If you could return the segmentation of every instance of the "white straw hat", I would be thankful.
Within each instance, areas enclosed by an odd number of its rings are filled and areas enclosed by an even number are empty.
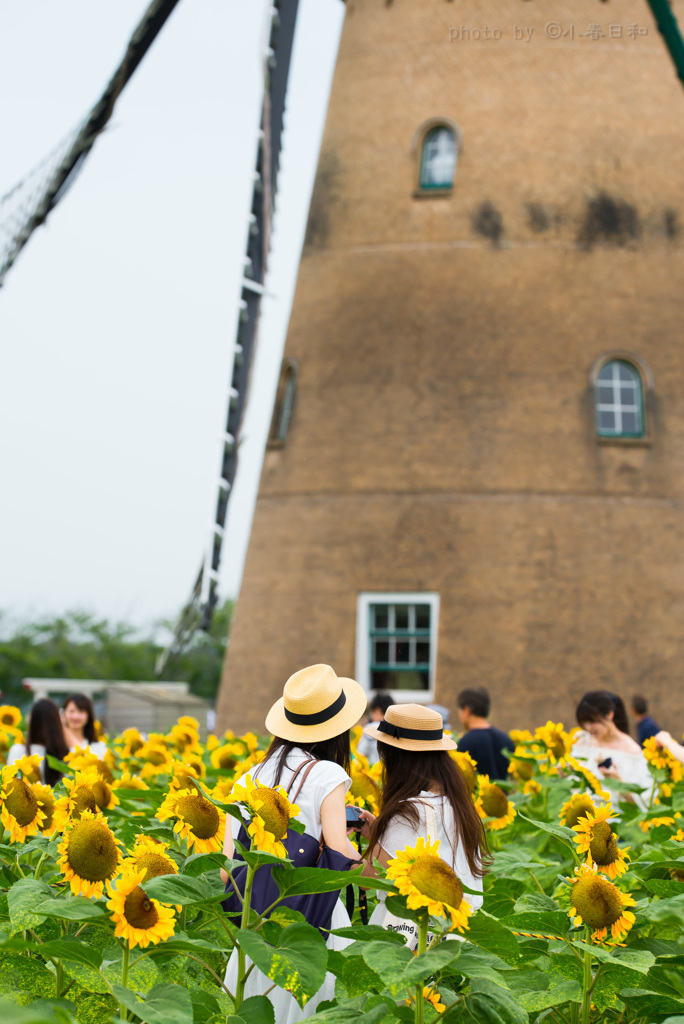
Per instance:
[[[271,708],[265,721],[266,729],[273,735],[292,742],[317,742],[333,738],[348,730],[359,721],[367,706],[367,697],[362,687],[355,680],[338,677],[330,665],[318,664],[298,671],[289,678],[284,687],[283,696]]]
[[[415,703],[388,706],[384,720],[368,726],[364,729],[365,735],[392,746],[411,751],[443,751],[456,749],[456,743],[450,738],[444,736],[442,715],[431,709]]]

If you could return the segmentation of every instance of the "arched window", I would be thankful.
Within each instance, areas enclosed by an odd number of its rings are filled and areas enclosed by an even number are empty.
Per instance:
[[[294,406],[297,380],[297,365],[296,360],[289,358],[283,361],[276,397],[274,411],[269,438],[269,445],[276,447],[281,446],[285,443],[291,420]]]
[[[641,375],[634,365],[622,359],[611,359],[601,367],[595,379],[595,403],[597,432],[600,437],[629,438],[640,438],[645,436],[645,424],[643,390]]]
[[[439,125],[428,131],[423,140],[420,175],[420,189],[452,189],[454,179],[457,154],[456,136],[452,129],[444,125]]]

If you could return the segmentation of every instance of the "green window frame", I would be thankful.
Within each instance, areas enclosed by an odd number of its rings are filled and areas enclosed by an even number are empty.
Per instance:
[[[637,439],[645,437],[645,417],[643,387],[640,371],[631,363],[622,359],[613,359],[606,362],[601,368],[595,380],[595,411],[597,435],[602,438],[615,438]]]
[[[453,130],[446,125],[438,125],[427,132],[423,140],[421,154],[420,188],[424,190],[439,189],[449,189],[453,188],[457,158],[457,141]]]

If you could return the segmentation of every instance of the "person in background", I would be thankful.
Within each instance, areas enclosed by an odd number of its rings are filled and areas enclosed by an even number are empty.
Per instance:
[[[64,733],[71,752],[77,748],[87,748],[90,752],[100,759],[104,758],[107,748],[105,743],[98,741],[95,726],[95,715],[92,702],[88,696],[80,693],[76,693],[69,696],[65,701],[63,713]]]
[[[388,708],[394,703],[390,694],[383,692],[377,692],[369,704],[368,709],[368,723],[372,724],[382,721]],[[364,732],[358,742],[357,747],[357,752],[367,758],[371,766],[380,760],[378,751],[377,740]]]
[[[40,769],[42,781],[54,786],[61,778],[62,774],[48,765],[45,759],[47,754],[59,760],[63,760],[69,749],[64,733],[59,709],[51,699],[38,699],[31,709],[26,739],[26,744],[14,744],[9,750],[7,764],[11,765],[25,756],[37,755],[41,756]]]
[[[504,751],[514,751],[514,743],[508,734],[492,726],[489,721],[490,707],[490,696],[485,688],[469,688],[462,691],[457,698],[458,712],[462,727],[465,731],[458,741],[457,748],[458,752],[468,752],[476,762],[478,772],[494,780],[505,780],[508,775],[509,758]]]
[[[588,691],[582,698],[576,708],[576,719],[581,730],[572,749],[572,755],[584,763],[596,777],[605,779],[606,787],[616,808],[620,798],[635,803],[643,812],[647,809],[653,781],[641,748],[629,734],[629,725],[624,704],[620,697],[608,691]],[[610,789],[610,779],[634,784],[640,787],[641,792],[620,793]]]
[[[647,739],[653,737],[660,731],[660,727],[648,713],[648,707],[647,702],[643,696],[635,695],[632,699],[631,704],[632,710],[636,723],[638,741],[642,747]]]

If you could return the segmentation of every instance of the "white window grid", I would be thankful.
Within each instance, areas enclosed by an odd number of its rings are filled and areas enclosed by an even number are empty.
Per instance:
[[[428,703],[434,700],[436,676],[437,650],[440,600],[438,593],[396,592],[366,592],[358,595],[357,610],[356,678],[370,695],[374,692],[371,683],[371,666],[380,671],[415,669],[428,672],[428,689],[412,690],[396,690],[396,699],[402,702]],[[373,605],[387,605],[389,613],[387,628],[377,629],[371,619],[371,609]],[[377,641],[390,642],[390,662],[379,664],[374,661],[372,644]],[[416,605],[428,605],[430,609],[430,631],[416,628]],[[396,628],[396,608],[398,606],[409,606],[408,629]],[[429,662],[418,662],[416,658],[416,645],[425,642],[429,643]],[[396,645],[409,643],[409,661],[396,661]]]
[[[598,429],[601,434],[619,435],[628,434],[642,434],[643,428],[640,382],[636,372],[625,364],[618,361],[614,361],[605,365],[599,373],[596,384],[597,392],[596,408]],[[601,412],[613,413],[614,423],[613,428],[602,426],[601,419]],[[636,429],[625,429],[624,420],[626,414],[633,414],[636,424]],[[601,391],[611,390],[610,401],[601,400]]]
[[[421,186],[450,187],[453,183],[456,161],[456,140],[453,131],[445,126],[430,132],[424,143],[421,176]]]

